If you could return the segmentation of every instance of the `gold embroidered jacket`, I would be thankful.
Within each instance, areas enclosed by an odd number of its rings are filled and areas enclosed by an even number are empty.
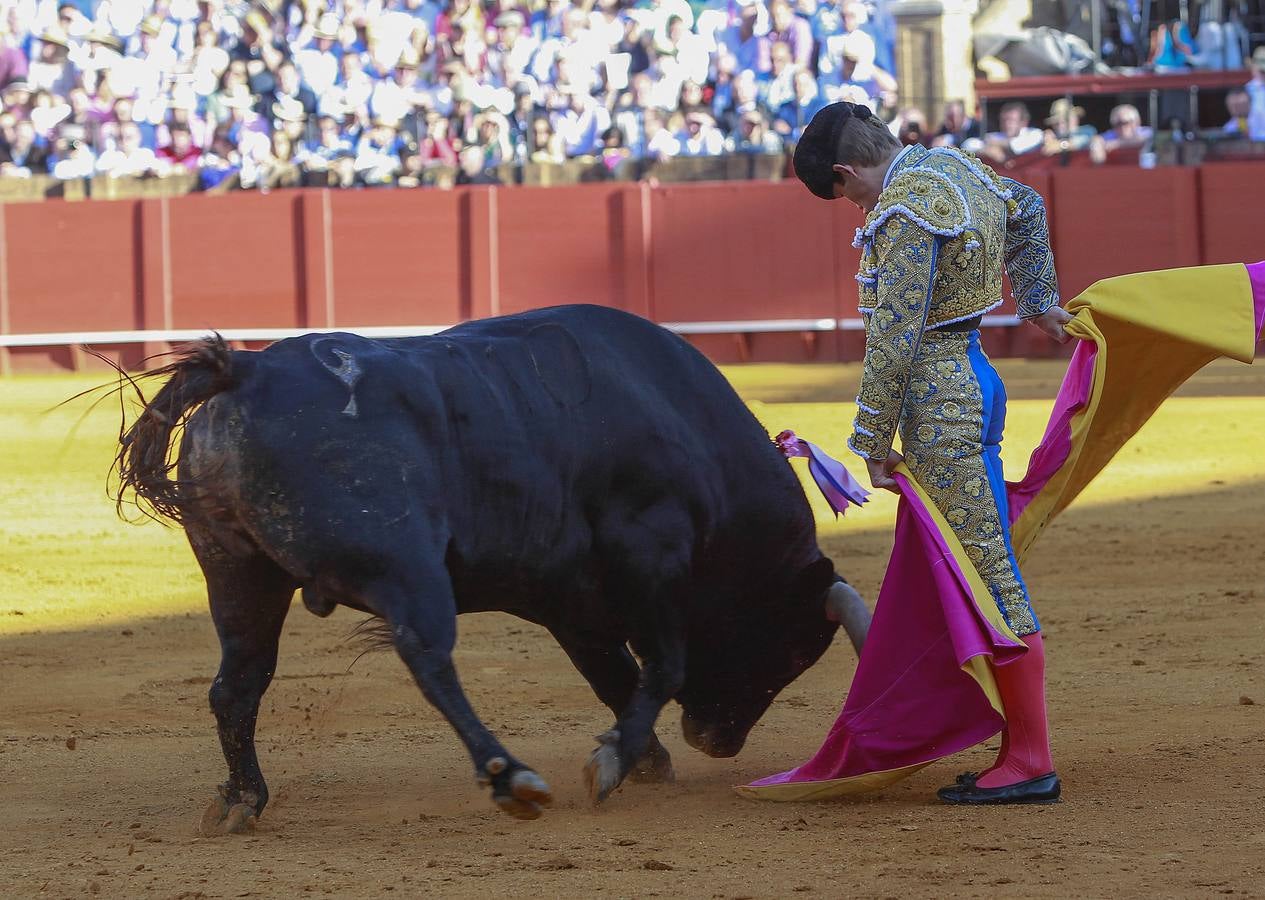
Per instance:
[[[1003,263],[1009,273],[1020,317],[1038,316],[1060,302],[1043,201],[1034,190],[997,174],[973,157],[951,148],[926,149],[914,146],[903,151],[889,170],[882,193],[853,242],[863,251],[858,276],[860,309],[867,323],[864,369],[851,448],[864,458],[884,459],[891,449],[908,386],[910,366],[924,331],[975,318],[1001,304]]]

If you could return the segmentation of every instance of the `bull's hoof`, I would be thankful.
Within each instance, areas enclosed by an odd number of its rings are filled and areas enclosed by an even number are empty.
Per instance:
[[[253,793],[243,792],[240,796],[240,802],[229,803],[226,789],[222,786],[218,793],[205,810],[201,819],[199,830],[204,837],[211,837],[244,833],[254,830],[257,823],[259,800]]]
[[[539,818],[542,813],[542,808],[550,806],[552,802],[552,793],[547,783],[535,773],[528,769],[520,769],[511,776],[509,787],[511,793],[495,795],[493,799],[503,811],[516,818],[527,820]]]
[[[639,783],[674,783],[675,775],[670,755],[664,747],[652,738],[652,746],[633,767],[630,771],[628,776],[630,780]]]
[[[622,781],[621,764],[618,746],[620,736],[618,730],[612,729],[598,736],[599,745],[593,752],[583,770],[586,788],[592,803],[597,804],[605,800]]]

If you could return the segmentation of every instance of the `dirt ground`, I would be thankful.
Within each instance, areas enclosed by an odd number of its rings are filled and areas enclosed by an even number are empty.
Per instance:
[[[1187,473],[1179,489],[1148,481],[1161,463],[1158,439],[1143,441],[1095,486],[1101,493],[1072,509],[1044,535],[1026,572],[1046,631],[1055,758],[1065,786],[1065,802],[1052,807],[961,810],[937,805],[933,789],[992,758],[987,747],[944,760],[877,796],[828,804],[761,805],[738,798],[729,787],[793,765],[812,752],[836,714],[856,661],[842,634],[823,660],[781,695],[736,760],[711,760],[686,748],[670,706],[658,725],[679,777],[672,786],[627,785],[598,810],[583,794],[579,769],[609,717],[548,635],[533,626],[490,613],[462,619],[458,666],[474,705],[515,754],[536,768],[555,790],[556,804],[541,820],[525,823],[503,817],[473,782],[469,763],[450,729],[424,701],[395,657],[381,653],[358,660],[344,638],[359,617],[341,612],[319,621],[296,604],[285,630],[277,679],[263,702],[258,745],[274,797],[254,835],[208,839],[197,835],[197,820],[224,771],[205,694],[219,659],[214,634],[193,590],[176,612],[73,626],[24,625],[0,630],[0,897],[493,896],[636,897],[1265,896],[1265,474],[1265,367],[1221,367],[1199,376],[1169,418],[1191,444],[1172,466]],[[823,529],[825,548],[868,598],[875,596],[890,545],[890,519]],[[1031,397],[1048,397],[1058,381],[1054,369],[1014,364],[1005,375]],[[759,372],[736,377],[747,396],[763,403],[835,399],[776,388],[761,396]],[[127,600],[128,580],[111,571],[93,572],[81,588]],[[19,579],[26,551],[10,533],[0,561]],[[1219,458],[1232,447],[1252,466],[1219,476]],[[1201,397],[1234,397],[1232,407],[1201,406]],[[20,608],[21,596],[2,596],[0,606]]]

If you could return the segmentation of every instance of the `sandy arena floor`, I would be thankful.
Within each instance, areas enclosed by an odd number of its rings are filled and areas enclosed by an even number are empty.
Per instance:
[[[343,639],[358,617],[344,613],[319,621],[296,604],[286,629],[278,675],[262,706],[259,749],[274,798],[254,835],[209,839],[197,836],[199,815],[224,771],[205,694],[219,654],[194,565],[177,532],[119,524],[101,490],[118,409],[91,414],[68,442],[74,414],[32,415],[90,382],[47,378],[0,382],[0,897],[499,896],[634,897],[1265,896],[1265,368],[1226,363],[1207,370],[1170,403],[1038,545],[1027,575],[1046,628],[1054,749],[1067,800],[1054,807],[963,811],[936,805],[933,789],[992,757],[985,747],[934,765],[899,786],[867,799],[816,805],[759,805],[739,799],[729,786],[790,766],[809,754],[835,716],[856,660],[842,635],[822,662],[784,692],[735,760],[709,760],[684,746],[669,706],[658,729],[676,764],[676,785],[627,786],[596,811],[585,800],[579,768],[610,718],[547,634],[499,614],[463,618],[458,662],[468,693],[488,724],[556,789],[556,806],[535,823],[511,821],[473,783],[469,763],[446,723],[425,703],[394,655],[356,656]],[[754,367],[728,371],[771,430],[789,426],[839,449],[856,371],[843,367]],[[875,596],[889,547],[893,504],[883,498],[839,525],[822,518],[824,547],[868,598]],[[1010,474],[1017,477],[1042,424],[1062,367],[1055,363],[1008,363],[1000,367],[1013,393]]]

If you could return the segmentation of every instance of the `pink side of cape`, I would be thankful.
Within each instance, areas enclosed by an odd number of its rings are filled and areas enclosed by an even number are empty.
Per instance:
[[[1003,723],[973,678],[961,669],[969,658],[986,654],[999,664],[1013,661],[1027,650],[994,630],[973,603],[965,578],[925,507],[902,476],[897,475],[903,494],[897,518],[895,544],[865,647],[843,709],[818,752],[799,768],[755,781],[752,786],[829,780],[924,763],[980,743],[998,732]]]
[[[1252,289],[1253,297],[1257,339],[1261,340],[1265,335],[1265,261],[1246,265]]]

